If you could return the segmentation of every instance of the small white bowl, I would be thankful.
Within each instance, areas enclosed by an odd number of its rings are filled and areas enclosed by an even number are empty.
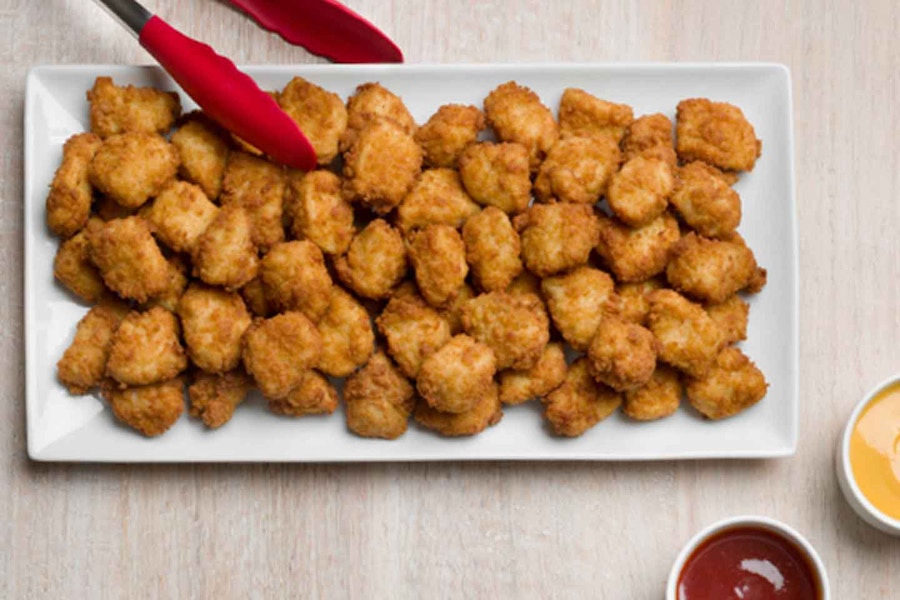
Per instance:
[[[669,573],[665,596],[665,600],[678,600],[677,587],[679,578],[686,562],[700,544],[721,531],[743,527],[753,527],[763,529],[777,534],[790,541],[805,554],[816,578],[821,592],[820,600],[831,600],[830,589],[826,569],[820,557],[811,544],[798,532],[786,524],[768,517],[756,516],[736,516],[719,521],[705,528],[692,537],[684,547],[676,559]]]
[[[900,373],[883,381],[873,388],[869,392],[856,406],[847,422],[840,440],[835,462],[839,484],[845,498],[854,510],[865,522],[882,531],[900,537],[900,520],[889,517],[880,511],[866,498],[859,488],[854,477],[850,460],[850,440],[853,429],[863,409],[879,394],[886,388],[900,381]]]

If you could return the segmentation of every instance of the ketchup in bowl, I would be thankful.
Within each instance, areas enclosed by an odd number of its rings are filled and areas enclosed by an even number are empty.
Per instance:
[[[684,600],[818,600],[821,596],[818,580],[804,552],[779,534],[759,527],[737,527],[718,532],[699,545],[686,561],[678,579],[677,599]]]

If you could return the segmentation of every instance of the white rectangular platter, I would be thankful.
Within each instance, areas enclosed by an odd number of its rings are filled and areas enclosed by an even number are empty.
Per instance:
[[[512,79],[533,89],[555,112],[563,89],[577,86],[605,99],[632,105],[636,115],[661,111],[672,118],[679,99],[703,96],[741,106],[763,143],[763,154],[752,173],[744,174],[736,187],[743,199],[742,233],[769,274],[766,290],[752,299],[748,339],[741,347],[766,374],[771,387],[762,402],[736,417],[719,422],[706,421],[686,405],[672,417],[657,422],[635,423],[617,413],[575,440],[553,437],[543,422],[537,401],[506,409],[502,422],[480,435],[466,439],[445,439],[412,425],[406,435],[392,442],[359,438],[347,431],[341,410],[329,417],[285,418],[270,414],[259,397],[239,407],[231,423],[213,432],[185,416],[164,436],[149,440],[118,424],[97,396],[71,397],[55,379],[55,364],[73,337],[76,323],[87,310],[54,282],[51,265],[58,243],[45,226],[44,199],[68,136],[89,129],[86,93],[97,76],[110,75],[119,83],[178,89],[160,68],[88,65],[35,67],[28,74],[25,113],[25,307],[28,451],[31,459],[49,461],[133,462],[292,462],[486,460],[643,460],[709,458],[754,458],[786,456],[795,452],[798,435],[798,266],[793,164],[793,132],[790,73],[778,64],[554,64],[359,66],[325,65],[255,66],[244,69],[265,89],[280,89],[297,74],[347,98],[359,83],[378,81],[401,96],[418,122],[424,123],[440,105],[453,102],[478,105],[496,85]],[[182,92],[186,111],[195,106]]]

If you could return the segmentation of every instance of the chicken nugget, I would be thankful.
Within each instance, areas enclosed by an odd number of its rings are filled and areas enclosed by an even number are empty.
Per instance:
[[[592,249],[597,245],[599,232],[598,221],[591,206],[583,204],[556,203],[554,204],[536,204],[530,207],[528,211],[514,220],[514,225],[520,233],[522,257],[526,268],[540,277],[546,277],[578,267],[587,263]]]
[[[192,253],[197,240],[215,218],[219,210],[217,206],[210,201],[200,187],[183,181],[171,180],[151,203],[143,207],[139,213],[150,225],[157,239],[176,252]]]
[[[665,287],[665,281],[658,276],[641,282],[617,284],[616,288],[618,316],[623,319],[646,327],[650,306],[647,296],[653,291]]]
[[[346,255],[335,260],[334,267],[339,279],[357,294],[365,298],[376,299],[387,297],[391,291],[405,276],[408,268],[407,251],[401,234],[382,219],[375,219],[355,236]]]
[[[122,219],[139,214],[137,208],[127,208],[123,207],[110,197],[101,195],[95,199],[93,207],[93,216],[100,219],[101,221],[106,222],[116,219]]]
[[[288,176],[287,195],[285,199],[285,211],[291,220],[291,230],[296,239],[308,239],[317,245],[325,254],[340,255],[347,251],[354,235],[354,212],[352,206],[341,196],[341,183],[339,177],[330,171],[318,170],[304,174],[296,171]]]
[[[607,315],[603,320],[588,348],[588,355],[592,375],[598,381],[618,391],[625,391],[643,386],[651,377],[656,367],[658,343],[653,335],[648,329],[613,315]]]
[[[81,133],[71,137],[64,143],[62,160],[54,176],[46,202],[46,216],[48,227],[57,235],[63,238],[69,238],[82,229],[86,224],[90,215],[93,193],[89,177],[90,164],[95,154],[102,144],[100,137],[90,133]]]
[[[617,104],[602,100],[581,89],[575,88],[566,88],[562,95],[559,108],[559,121],[561,136],[565,138],[572,137],[587,137],[610,136],[618,144],[622,139],[627,129],[633,120],[633,112],[630,106],[623,104]]]
[[[275,314],[275,309],[271,302],[267,297],[261,280],[258,276],[242,286],[239,291],[247,307],[253,316],[266,318]]]
[[[385,338],[388,351],[405,375],[412,378],[417,376],[423,361],[446,343],[451,337],[449,323],[421,297],[412,284],[408,286],[404,285],[390,300],[375,322],[378,329]]]
[[[90,182],[102,193],[110,197],[125,208],[138,208],[160,192],[166,184],[176,175],[180,161],[177,151],[166,139],[156,134],[135,132],[116,135],[107,138],[95,153],[89,167]]]
[[[466,254],[466,259],[472,270],[475,281],[483,291],[504,291],[516,276],[522,272],[523,266],[520,256],[520,239],[508,216],[497,207],[488,207],[479,213],[470,217],[466,222],[462,231]]]
[[[101,382],[104,376],[113,334],[128,311],[128,306],[112,297],[93,306],[78,323],[73,341],[57,364],[57,377],[66,387],[71,394],[84,394]]]
[[[328,165],[338,154],[338,143],[347,128],[348,120],[347,110],[340,96],[330,92],[300,77],[294,77],[279,94],[277,100],[280,106],[296,123],[313,146],[319,165]]]
[[[184,410],[184,382],[180,377],[148,385],[120,388],[114,385],[103,385],[103,397],[109,403],[114,415],[125,424],[148,437],[158,436],[166,432],[180,417]]]
[[[619,220],[597,213],[600,227],[599,242],[596,248],[598,253],[619,282],[626,283],[643,281],[663,272],[668,264],[672,248],[681,236],[677,220],[666,212],[641,227],[632,229]]]
[[[301,311],[314,322],[319,320],[328,308],[332,286],[332,281],[325,264],[323,255],[317,246],[309,241],[304,240],[278,243],[262,258],[259,273],[268,300],[279,310]]]
[[[284,172],[280,167],[264,160],[242,152],[232,152],[229,157],[223,178],[220,201],[223,207],[233,205],[245,208],[252,221],[252,242],[263,251],[284,240],[283,213],[283,205],[286,183]]]
[[[337,392],[328,380],[321,374],[313,370],[309,370],[302,374],[301,380],[285,397],[276,399],[269,399],[268,404],[269,411],[279,415],[299,417],[308,415],[331,414],[337,407],[339,400]]]
[[[540,298],[531,294],[512,295],[505,292],[491,292],[477,297],[467,302],[463,308],[463,326],[466,333],[491,348],[495,353],[498,370],[510,368],[521,370],[529,369],[539,360],[544,347],[549,341],[549,320]]]
[[[455,170],[443,168],[424,170],[397,210],[396,225],[405,236],[410,235],[414,230],[423,228],[429,225],[447,225],[459,229],[470,216],[479,212],[480,208],[469,196],[463,188],[459,175]]]
[[[686,295],[703,302],[716,303],[724,302],[729,296],[749,286],[756,274],[758,267],[753,253],[747,246],[727,241],[709,240],[692,232],[685,236],[673,247],[671,258],[666,270],[667,279],[670,285]]]
[[[686,382],[685,387],[688,399],[691,405],[707,418],[715,420],[733,416],[754,405],[766,395],[768,386],[763,374],[750,359],[735,347],[726,347],[718,354],[712,367],[705,375],[698,378],[689,378]]]
[[[257,276],[259,265],[257,249],[252,240],[252,222],[245,208],[233,205],[220,209],[214,220],[197,240],[192,255],[194,275],[209,284],[221,286],[230,291],[236,290]]]
[[[728,345],[747,339],[747,331],[749,311],[749,305],[736,294],[717,304],[709,304],[704,307],[706,311],[715,323],[719,326]]]
[[[622,142],[622,147],[626,162],[638,156],[650,159],[662,160],[673,167],[677,167],[677,159],[674,146],[673,125],[670,119],[661,113],[642,116],[631,123]]]
[[[561,385],[565,379],[567,367],[563,344],[558,342],[551,342],[545,346],[538,361],[530,369],[522,370],[504,370],[499,373],[500,399],[503,404],[514,405],[524,402],[532,398],[545,396]]]
[[[712,238],[722,238],[735,231],[741,221],[742,214],[740,197],[737,192],[730,187],[719,170],[700,161],[695,161],[682,167],[678,171],[679,184],[671,197],[671,202],[684,222],[702,236]]]
[[[415,406],[415,396],[413,387],[384,353],[379,351],[373,354],[366,365],[347,379],[343,392],[346,409],[346,420],[348,428],[353,432],[363,437],[390,439],[395,439],[406,433],[408,420]]]
[[[424,399],[420,399],[416,406],[414,417],[417,423],[426,428],[448,437],[471,436],[479,433],[501,421],[503,415],[498,393],[498,386],[493,382],[488,388],[487,392],[473,408],[467,411],[459,413],[450,413],[438,411],[430,406]]]
[[[106,369],[106,374],[120,383],[120,387],[145,385],[172,379],[187,368],[188,361],[180,342],[180,330],[178,320],[173,313],[157,305],[144,312],[130,311],[121,322],[112,337]]]
[[[531,197],[531,185],[528,162],[528,151],[524,145],[512,143],[499,143],[483,142],[469,145],[459,157],[459,174],[466,191],[481,206],[494,206],[509,214],[518,214],[526,209]]]
[[[531,294],[543,299],[542,284],[542,280],[528,270],[524,270],[512,280],[506,290],[507,293],[515,295]]]
[[[430,406],[436,410],[449,413],[463,413],[471,410],[476,406],[495,384],[493,378],[496,371],[496,360],[492,349],[463,333],[454,337],[436,352],[424,360],[417,376],[417,390]]]
[[[169,280],[168,264],[144,220],[138,217],[129,217],[110,221],[87,232],[90,259],[97,267],[106,286],[123,298],[142,302],[163,292],[167,287]]]
[[[260,319],[248,328],[244,335],[243,362],[248,373],[252,376],[263,395],[271,400],[283,398],[301,383],[307,372],[318,362],[321,351],[322,341],[315,324],[300,312],[287,312],[268,319]]]
[[[465,303],[476,296],[475,292],[468,284],[464,283],[456,291],[452,299],[437,309],[442,318],[447,322],[450,328],[451,335],[461,334],[463,330],[462,321],[462,310]]]
[[[625,392],[624,399],[623,412],[632,419],[642,421],[654,420],[666,417],[676,412],[680,405],[683,392],[683,386],[678,372],[664,364],[658,364],[649,381],[642,386]]]
[[[650,310],[647,321],[648,327],[660,343],[658,357],[662,361],[691,376],[702,377],[708,371],[720,349],[724,346],[725,341],[719,327],[700,306],[691,302],[676,292],[668,289],[660,289],[649,294]]]
[[[613,280],[608,274],[600,270],[584,266],[565,274],[546,278],[541,283],[541,288],[554,325],[566,341],[576,350],[586,351],[607,313],[614,312],[616,305]]]
[[[155,306],[160,306],[171,312],[176,312],[178,303],[188,284],[187,273],[188,268],[181,256],[174,255],[167,260],[167,283],[165,288],[146,302],[141,304],[141,309],[146,310]]]
[[[194,364],[204,371],[215,373],[224,373],[235,369],[240,363],[242,348],[242,336],[252,322],[252,318],[239,294],[192,282],[177,304],[177,313],[181,320],[184,338],[189,356]]]
[[[542,104],[538,95],[528,88],[511,81],[496,87],[484,100],[484,109],[487,122],[501,141],[518,143],[525,147],[528,153],[530,169],[536,171],[545,157],[559,137],[559,128],[550,109]]]
[[[618,143],[610,136],[601,136],[594,138],[573,137],[561,139],[555,143],[541,165],[534,183],[534,192],[539,201],[551,203],[554,199],[565,202],[593,204],[604,194],[619,165],[620,153]]]
[[[91,131],[103,138],[126,132],[136,132],[165,134],[170,130],[182,110],[178,93],[162,91],[151,87],[116,86],[110,77],[97,77],[92,89],[87,92],[87,99],[90,104],[90,115]]]
[[[620,170],[612,177],[607,195],[607,202],[613,213],[623,222],[633,227],[639,227],[648,223],[662,214],[668,205],[668,201],[675,187],[676,181],[672,167],[669,163],[656,159],[650,159],[639,156],[625,163]]]
[[[178,152],[181,163],[179,171],[184,179],[199,186],[210,200],[218,200],[222,187],[222,182],[230,150],[227,135],[224,131],[209,119],[199,113],[189,120],[172,134],[170,141]]]
[[[404,104],[402,99],[379,84],[370,82],[358,86],[353,96],[348,99],[347,107],[348,113],[348,126],[340,141],[340,152],[346,152],[353,144],[360,131],[373,122],[385,120],[393,124],[409,135],[413,135],[416,131],[417,126],[414,119]]]
[[[93,303],[100,299],[107,291],[99,272],[90,259],[90,243],[86,231],[82,230],[60,244],[54,259],[54,277],[66,288],[78,297],[89,303]]]
[[[438,110],[415,134],[415,139],[423,149],[425,165],[433,167],[455,168],[460,155],[467,146],[476,142],[479,132],[485,128],[484,114],[476,107],[453,104],[442,105]]]
[[[243,402],[252,387],[252,382],[249,376],[241,369],[236,369],[225,373],[217,374],[198,371],[194,376],[193,381],[188,389],[190,404],[189,415],[201,419],[206,427],[213,429],[220,427],[231,419],[237,406]]]
[[[466,247],[460,234],[453,228],[447,225],[431,225],[415,233],[409,248],[409,258],[414,271],[416,280],[423,297],[433,306],[440,306],[453,299],[459,287],[463,285],[469,269],[466,259]]]
[[[705,98],[684,99],[677,105],[676,124],[677,154],[683,162],[701,160],[721,169],[737,171],[751,171],[761,153],[761,143],[756,136],[753,126],[748,122],[740,108],[730,104],[721,102],[713,102]]]
[[[569,366],[562,384],[543,398],[545,409],[544,415],[552,430],[559,436],[578,437],[614,412],[622,404],[622,394],[597,381],[591,376],[588,359],[584,357],[577,360]]]
[[[374,334],[368,313],[362,305],[341,288],[334,286],[331,291],[330,300],[327,310],[317,325],[322,341],[322,350],[316,368],[326,374],[335,377],[346,377],[368,360],[374,349]]]

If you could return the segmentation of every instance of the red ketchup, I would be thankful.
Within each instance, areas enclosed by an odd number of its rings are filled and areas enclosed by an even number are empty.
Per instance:
[[[779,534],[758,527],[738,527],[719,532],[700,544],[686,561],[679,576],[677,598],[683,600],[817,600],[821,597],[818,580],[804,552]]]

